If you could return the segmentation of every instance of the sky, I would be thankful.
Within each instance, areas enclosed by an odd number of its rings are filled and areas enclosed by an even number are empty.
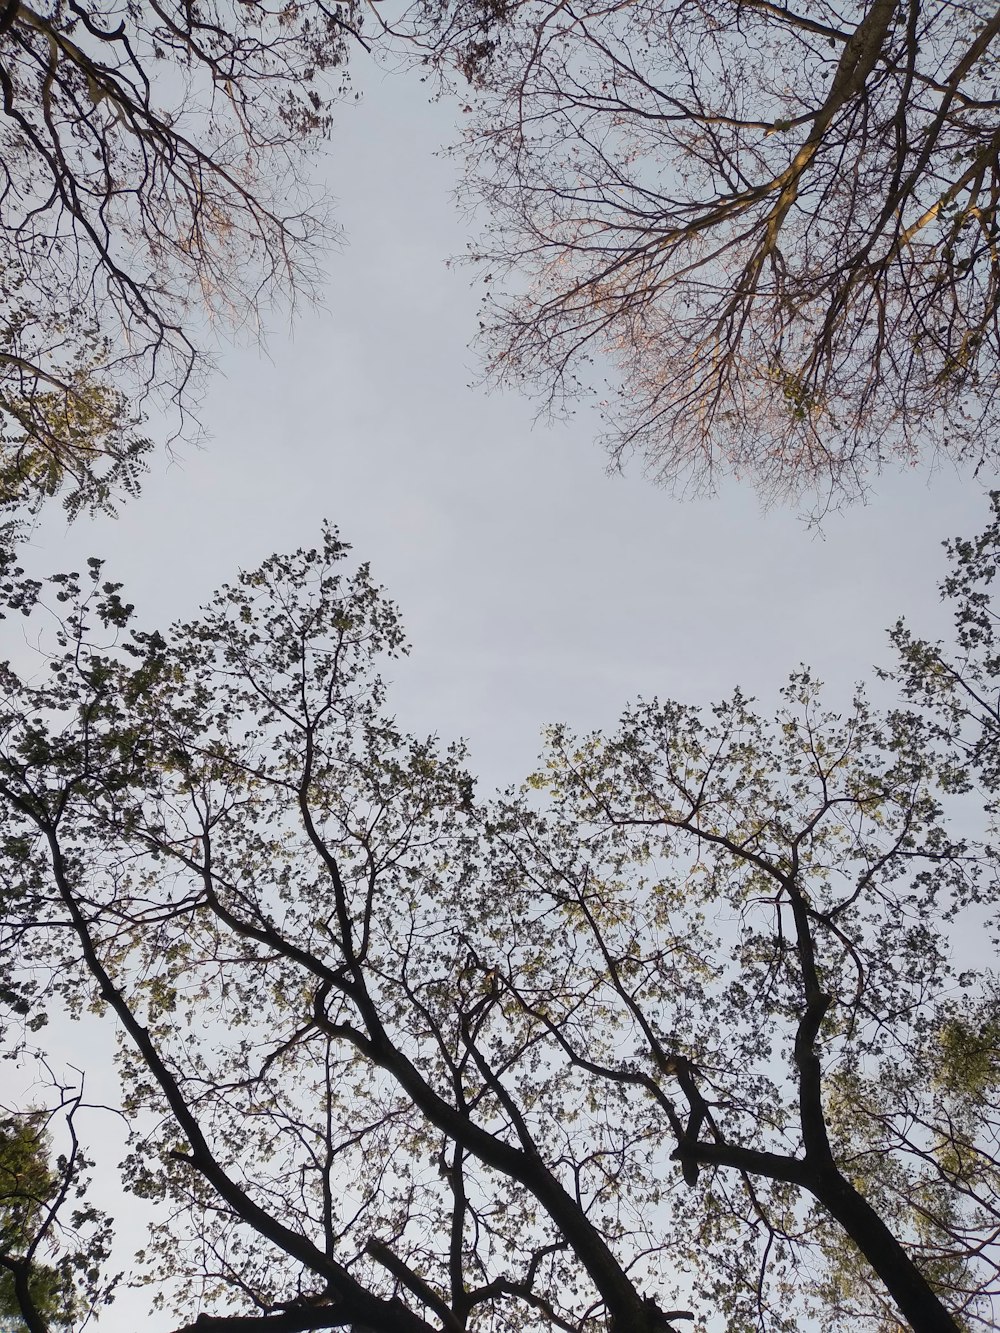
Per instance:
[[[191,613],[218,584],[273,552],[315,543],[324,517],[334,522],[401,606],[415,651],[394,673],[399,722],[416,732],[468,737],[484,785],[516,781],[532,767],[540,726],[559,719],[583,728],[610,725],[626,701],[642,693],[703,703],[736,685],[766,699],[799,662],[808,662],[839,696],[888,656],[884,631],[902,613],[933,634],[942,624],[935,587],[943,571],[942,538],[977,531],[985,523],[987,477],[974,480],[948,468],[888,474],[876,482],[867,503],[829,516],[818,533],[788,507],[763,511],[749,488],[732,483],[718,497],[696,501],[673,498],[633,469],[610,477],[596,437],[601,423],[585,406],[567,423],[536,423],[534,404],[514,392],[486,392],[470,347],[479,299],[472,270],[445,264],[464,251],[471,231],[453,201],[457,166],[437,151],[456,136],[456,115],[448,102],[433,103],[419,78],[357,68],[362,101],[341,108],[322,163],[344,244],[328,255],[323,308],[306,309],[271,330],[267,347],[224,348],[201,413],[209,437],[202,448],[180,445],[172,462],[158,452],[141,497],[114,519],[67,523],[54,511],[33,534],[33,566],[56,569],[101,554],[147,618],[158,623]]]
[[[986,521],[988,476],[975,480],[947,469],[888,474],[875,484],[867,503],[829,516],[819,532],[787,507],[763,511],[750,490],[733,484],[712,500],[681,501],[647,483],[639,468],[610,477],[595,438],[600,424],[587,409],[557,426],[534,422],[534,405],[514,393],[486,393],[467,345],[475,328],[478,297],[471,271],[445,265],[466,247],[470,227],[454,203],[455,164],[435,152],[456,135],[454,110],[413,77],[359,73],[365,97],[340,111],[321,170],[329,184],[345,242],[328,256],[323,305],[272,329],[266,354],[254,346],[224,348],[203,407],[207,444],[156,456],[142,495],[116,518],[67,523],[55,511],[31,535],[32,570],[78,568],[88,554],[102,555],[149,626],[192,615],[217,585],[273,552],[316,543],[324,517],[334,522],[402,607],[414,652],[395,666],[392,696],[400,724],[410,732],[468,739],[481,793],[520,780],[534,768],[542,725],[563,720],[581,729],[611,725],[627,701],[641,695],[705,703],[739,686],[768,702],[797,663],[810,663],[838,701],[890,655],[884,631],[901,615],[932,637],[946,630],[935,587],[944,572],[942,538],[979,531]],[[146,1300],[125,1297],[100,1324],[111,1333],[128,1333]]]

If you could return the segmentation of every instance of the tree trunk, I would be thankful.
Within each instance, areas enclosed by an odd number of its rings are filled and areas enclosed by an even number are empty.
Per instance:
[[[959,1333],[959,1326],[903,1247],[867,1201],[834,1166],[819,1169],[808,1183],[807,1188],[841,1225],[876,1272],[914,1333]]]

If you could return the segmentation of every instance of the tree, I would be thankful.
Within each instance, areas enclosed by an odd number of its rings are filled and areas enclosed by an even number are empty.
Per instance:
[[[38,1111],[9,1115],[0,1120],[0,1327],[7,1333],[45,1333],[57,1329],[72,1329],[88,1304],[98,1296],[99,1265],[107,1256],[110,1233],[107,1222],[96,1209],[81,1203],[74,1209],[71,1230],[60,1216],[68,1200],[83,1198],[87,1162],[80,1152],[73,1121],[81,1100],[80,1094],[64,1097],[60,1109],[64,1111],[70,1139],[70,1152],[52,1165],[47,1125],[52,1116]],[[57,1233],[64,1250],[57,1265],[41,1262],[38,1255],[47,1247],[54,1248]]]
[[[144,1262],[181,1328],[201,1333],[361,1326],[382,1333],[451,1333],[484,1328],[669,1333],[698,1314],[730,1329],[794,1330],[813,1314],[828,1328],[993,1328],[998,1279],[998,995],[989,977],[953,969],[951,942],[988,907],[994,865],[972,794],[953,791],[954,749],[931,712],[875,710],[860,696],[843,716],[823,710],[814,678],[795,675],[772,722],[737,693],[708,713],[655,700],[627,710],[616,733],[578,738],[553,728],[543,767],[524,789],[479,801],[461,749],[405,736],[389,714],[380,666],[406,649],[397,615],[365,568],[345,573],[346,547],[329,531],[321,550],[273,558],[221,591],[196,619],[165,634],[142,629],[100,564],[41,584],[10,568],[6,596],[21,613],[58,613],[45,679],[3,668],[0,799],[13,893],[0,947],[5,966],[70,1005],[109,1011],[121,1031],[131,1188],[160,1209]]]
[[[36,512],[48,498],[61,493],[67,512],[113,508],[114,500],[137,492],[150,442],[139,431],[140,420],[108,368],[113,347],[96,322],[83,323],[87,313],[77,306],[63,311],[48,291],[40,301],[39,275],[30,278],[10,263],[0,275],[0,294],[7,313],[0,334],[0,509],[14,518]]]
[[[205,316],[252,329],[269,300],[311,281],[311,246],[323,233],[323,221],[300,178],[301,151],[325,133],[353,28],[350,3],[269,4],[264,0],[92,4],[61,0],[34,8],[23,0],[7,0],[0,11],[0,237],[5,251],[0,280],[6,313],[0,327],[0,503],[24,504],[67,485],[71,504],[94,506],[135,488],[149,444],[137,431],[136,406],[151,388],[173,403],[186,421],[192,384],[201,363]]]
[[[610,358],[616,378],[606,436],[616,463],[637,451],[658,480],[701,490],[727,474],[750,477],[766,496],[817,491],[824,502],[856,495],[882,466],[937,455],[977,464],[994,455],[1000,280],[997,257],[999,163],[996,6],[983,0],[884,0],[792,6],[763,0],[642,0],[627,5],[463,0],[453,4],[415,4],[399,27],[449,80],[466,81],[468,193],[489,220],[472,253],[489,283],[513,275],[482,316],[489,373],[538,386],[552,406],[586,389],[594,357]]]
[[[1000,546],[1000,491],[991,492],[992,520],[983,533],[972,539],[955,539],[946,543],[953,570],[941,587],[941,597],[954,605],[955,645],[951,648],[919,638],[900,620],[891,633],[901,664],[894,676],[904,697],[920,705],[936,722],[937,730],[954,765],[942,773],[943,782],[957,791],[968,791],[977,786],[993,819],[997,813],[997,797],[1000,792],[1000,709],[993,686],[1000,669],[997,635],[999,618],[993,604],[993,585],[997,575]]]
[[[44,1147],[36,1128],[30,1121],[24,1123],[8,1122],[0,1126],[0,1263],[0,1318],[5,1326],[20,1314],[21,1305],[16,1286],[18,1260],[11,1254],[14,1247],[25,1242],[34,1230],[38,1217],[53,1191],[54,1183],[46,1167]],[[53,1270],[41,1268],[30,1288],[26,1301],[45,1311],[47,1316],[58,1316],[58,1291]],[[27,1273],[22,1281],[28,1290]]]

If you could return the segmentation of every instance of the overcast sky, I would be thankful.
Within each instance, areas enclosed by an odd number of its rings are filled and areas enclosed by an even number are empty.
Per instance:
[[[363,103],[341,110],[324,167],[347,243],[329,257],[325,312],[300,312],[292,334],[275,329],[265,358],[254,348],[224,352],[203,415],[211,437],[203,451],[184,449],[172,465],[158,454],[143,495],[114,520],[66,524],[51,514],[34,533],[32,565],[56,570],[102,554],[149,624],[191,614],[216,585],[273,552],[315,543],[324,517],[336,523],[401,605],[415,651],[396,668],[393,698],[401,726],[420,733],[468,737],[482,788],[518,780],[532,769],[542,724],[562,719],[582,728],[612,724],[624,703],[640,693],[704,703],[736,685],[768,698],[800,660],[811,664],[839,698],[888,655],[884,631],[901,613],[931,634],[943,628],[935,587],[944,570],[940,539],[977,531],[986,520],[985,485],[946,470],[885,476],[866,505],[830,517],[819,535],[787,509],[763,513],[750,491],[733,486],[713,501],[679,502],[633,473],[609,478],[594,438],[599,424],[586,410],[557,428],[535,425],[530,402],[473,388],[475,359],[467,349],[478,307],[471,272],[444,265],[466,245],[467,229],[451,198],[455,168],[433,153],[455,133],[451,107],[431,104],[416,78],[369,78]],[[118,1304],[101,1327],[128,1333],[146,1299]]]
[[[877,484],[868,504],[828,518],[820,535],[787,508],[763,513],[751,491],[733,484],[718,498],[695,502],[674,499],[644,480],[638,467],[624,477],[606,475],[596,418],[584,409],[566,425],[542,426],[525,398],[477,389],[475,357],[468,349],[478,303],[471,271],[445,265],[465,248],[469,229],[453,203],[454,164],[434,154],[456,131],[451,105],[432,104],[416,78],[368,77],[363,102],[340,110],[324,167],[345,237],[344,249],[329,256],[324,311],[300,311],[293,327],[273,330],[267,357],[254,348],[224,352],[203,413],[210,437],[203,451],[183,447],[173,465],[158,454],[143,495],[115,520],[66,525],[54,514],[34,536],[38,563],[60,568],[91,553],[106,555],[144,614],[156,622],[190,613],[217,584],[270,553],[316,542],[323,517],[333,520],[402,606],[415,654],[397,669],[395,699],[401,723],[418,731],[467,736],[484,782],[513,781],[530,769],[541,724],[562,719],[586,727],[610,723],[626,700],[642,692],[703,702],[740,683],[754,693],[769,693],[798,662],[807,661],[840,693],[887,656],[883,631],[901,612],[932,628],[940,623],[935,587],[942,572],[941,538],[978,530],[986,516],[983,484],[945,470],[888,475]]]

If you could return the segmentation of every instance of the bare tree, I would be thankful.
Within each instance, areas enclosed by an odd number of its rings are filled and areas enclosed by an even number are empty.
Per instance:
[[[0,272],[6,311],[0,323],[0,501],[21,503],[70,483],[77,503],[98,504],[136,485],[148,443],[139,435],[134,404],[152,387],[184,414],[204,341],[206,316],[252,329],[267,301],[311,280],[310,246],[323,232],[322,216],[303,185],[299,168],[303,146],[325,134],[353,27],[350,3],[270,4],[265,0],[92,3],[64,0],[34,8],[21,0],[7,0],[0,11]]]
[[[399,26],[442,72],[466,78],[468,200],[490,219],[472,253],[500,294],[488,302],[483,320],[489,373],[539,386],[550,405],[580,394],[609,358],[615,383],[605,406],[614,461],[638,451],[658,481],[702,490],[726,474],[749,477],[765,496],[818,491],[822,503],[856,495],[882,466],[941,455],[977,464],[994,454],[997,422],[998,200],[1000,193],[999,15],[989,0],[824,0],[799,7],[762,0],[637,0],[633,3],[460,0],[455,4],[417,3]]]

